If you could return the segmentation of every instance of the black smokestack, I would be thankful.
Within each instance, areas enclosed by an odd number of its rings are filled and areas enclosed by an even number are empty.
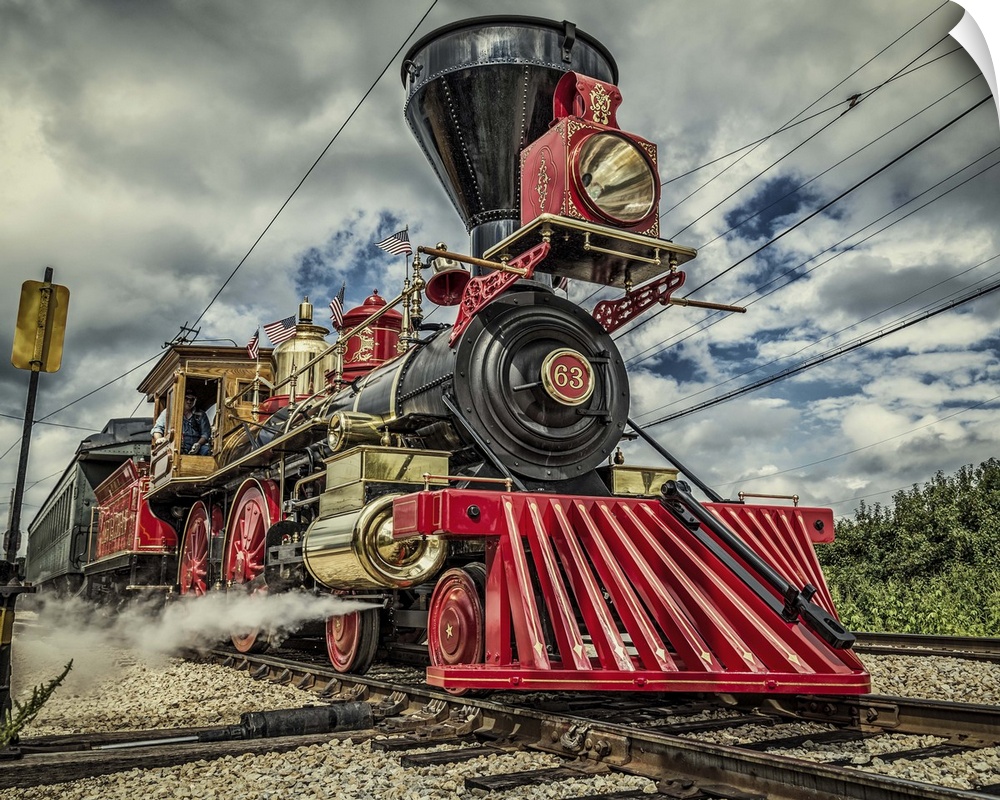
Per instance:
[[[570,70],[616,85],[619,73],[614,59],[602,44],[569,23],[526,17],[477,17],[440,28],[420,40],[406,53],[401,76],[408,93],[404,113],[410,127],[470,232],[472,255],[478,257],[520,226],[519,151],[542,134],[552,121],[552,97],[559,78]]]

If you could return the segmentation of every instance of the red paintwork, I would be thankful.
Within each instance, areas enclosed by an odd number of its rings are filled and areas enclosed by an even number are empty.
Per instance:
[[[325,627],[325,637],[328,656],[333,669],[340,673],[350,673],[355,664],[361,639],[361,625],[359,612],[352,612],[342,615],[331,616],[327,619]]]
[[[390,309],[365,330],[347,338],[343,360],[343,382],[349,383],[383,363],[397,356],[399,352],[398,346],[402,324],[402,313]],[[344,316],[343,330],[349,331],[360,325],[373,314],[386,305],[386,301],[375,290],[362,305],[347,312]]]
[[[94,490],[100,510],[95,558],[99,559],[108,556],[131,552],[154,553],[171,553],[178,547],[176,533],[170,525],[154,516],[144,499],[149,487],[148,462],[136,462],[130,459],[122,465]]]
[[[214,514],[210,515],[206,504],[199,500],[191,508],[185,526],[179,566],[178,582],[180,595],[202,596],[208,592],[210,540],[219,529],[217,521],[221,514],[217,507],[213,507]]]
[[[225,555],[224,576],[227,583],[236,584],[249,583],[263,572],[267,531],[272,524],[280,520],[280,493],[276,481],[249,479],[240,488],[234,500],[226,528],[227,534]]]
[[[450,665],[481,662],[483,658],[485,624],[484,613],[474,580],[465,569],[455,568],[445,572],[435,586],[428,623],[428,649],[432,665]]]
[[[833,649],[801,622],[788,622],[733,574],[719,559],[654,499],[585,497],[447,489],[408,495],[394,501],[394,534],[485,537],[487,554],[485,664],[438,664],[427,669],[428,683],[450,689],[554,689],[756,693],[860,694],[870,691],[870,678],[854,652]],[[801,586],[808,581],[820,590],[812,601],[835,613],[810,541],[818,519],[832,532],[832,514],[828,509],[767,507],[720,503],[707,506],[791,581]]]
[[[656,180],[656,197],[649,214],[630,225],[623,224],[620,220],[607,219],[594,209],[574,177],[574,166],[584,141],[597,133],[613,132],[634,143],[648,160],[654,175],[658,175],[656,145],[634,134],[620,131],[614,112],[621,100],[617,87],[570,71],[562,77],[556,87],[553,103],[553,123],[545,133],[521,151],[521,223],[526,226],[543,212],[603,224],[612,224],[617,228],[651,236],[659,236],[659,182]]]
[[[481,309],[519,280],[531,280],[535,267],[549,254],[550,243],[542,242],[508,262],[508,266],[525,271],[523,275],[513,272],[495,271],[485,275],[471,278],[466,285],[448,344],[453,345]]]
[[[657,302],[666,306],[672,294],[683,285],[686,276],[685,272],[672,272],[633,291],[628,292],[622,299],[601,301],[595,305],[592,315],[608,333],[613,332],[638,316],[650,306]]]
[[[249,479],[242,484],[235,497],[226,527],[226,544],[223,573],[227,584],[227,591],[267,592],[267,585],[257,581],[264,571],[267,532],[271,525],[281,519],[280,508],[280,491],[276,481]],[[264,652],[269,646],[268,637],[261,628],[233,629],[230,639],[237,650],[244,653]]]
[[[271,396],[261,401],[258,412],[258,421],[262,422],[280,409],[289,405],[289,401],[290,395],[285,394]],[[313,395],[305,394],[296,395],[296,403],[300,403],[310,398]]]

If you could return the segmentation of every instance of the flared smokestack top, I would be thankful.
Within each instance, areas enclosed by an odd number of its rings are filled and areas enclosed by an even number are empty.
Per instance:
[[[401,72],[407,95],[404,111],[408,124],[470,232],[472,254],[478,257],[520,226],[519,179],[519,156],[521,149],[544,133],[552,120],[552,99],[558,79],[569,70],[617,85],[618,71],[614,59],[601,43],[575,28],[574,23],[514,16],[472,18],[440,28],[419,40],[406,54]]]

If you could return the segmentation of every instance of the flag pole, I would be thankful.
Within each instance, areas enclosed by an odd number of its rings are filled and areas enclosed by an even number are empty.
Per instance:
[[[402,254],[403,258],[404,268],[404,281],[408,280],[409,274],[409,261],[408,254],[404,251]],[[408,230],[408,223],[404,228],[405,233],[407,241],[409,241]]]

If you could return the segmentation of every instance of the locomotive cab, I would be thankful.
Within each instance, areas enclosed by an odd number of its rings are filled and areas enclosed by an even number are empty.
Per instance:
[[[153,417],[158,421],[163,413],[164,440],[152,446],[150,465],[151,491],[154,495],[170,488],[169,494],[183,494],[185,484],[195,485],[200,480],[216,471],[220,464],[219,456],[226,442],[256,424],[255,409],[267,399],[273,378],[270,350],[261,350],[259,361],[252,361],[243,347],[212,347],[185,344],[172,346],[138,388],[154,403]],[[184,415],[184,400],[188,395],[194,398],[195,416],[205,419],[210,434],[206,447],[198,454],[182,446]]]

